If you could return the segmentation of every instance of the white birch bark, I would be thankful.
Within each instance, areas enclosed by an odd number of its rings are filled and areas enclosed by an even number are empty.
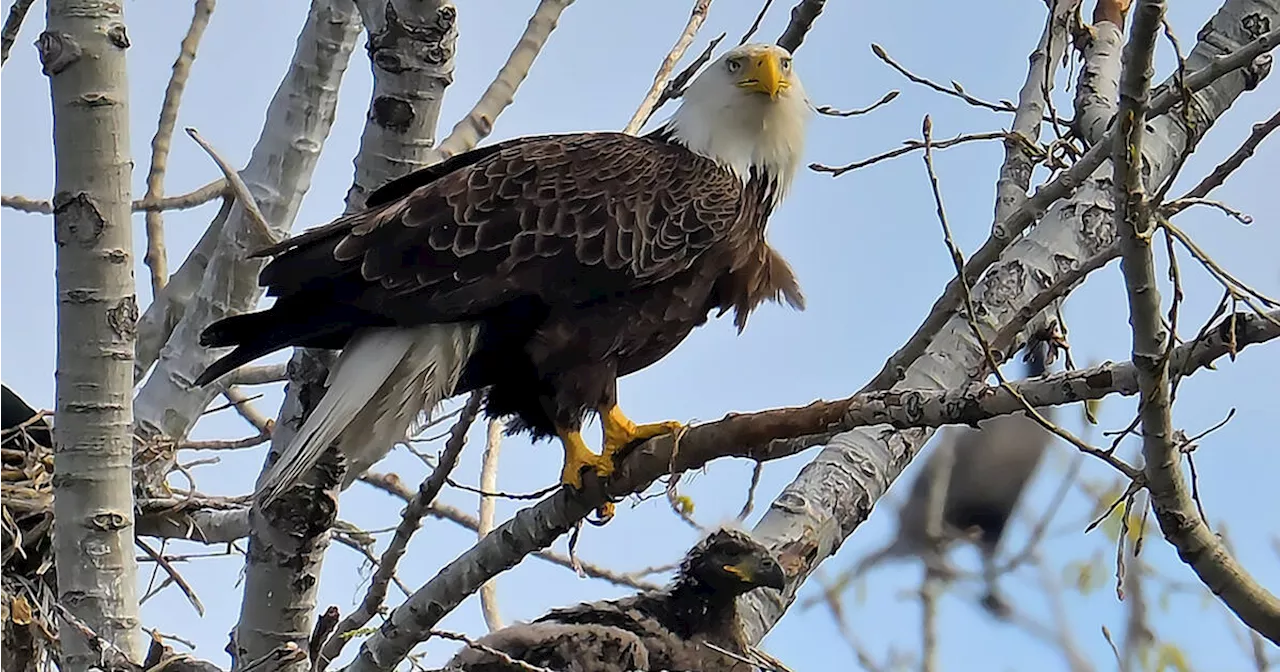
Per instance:
[[[352,0],[314,0],[299,39],[292,63],[268,109],[265,125],[246,168],[240,173],[277,239],[286,235],[292,225],[334,118],[339,85],[359,33],[359,21]],[[217,391],[217,387],[195,387],[192,382],[219,354],[198,345],[198,333],[218,318],[252,309],[263,294],[256,280],[264,261],[245,258],[248,252],[264,244],[241,204],[236,204],[222,229],[201,280],[161,351],[155,369],[135,397],[134,408],[138,432],[144,437],[163,436],[178,438],[185,436]]]
[[[782,554],[792,580],[787,592],[756,591],[743,598],[744,624],[750,637],[757,642],[781,617],[794,598],[796,588],[865,521],[873,505],[933,433],[927,430],[897,430],[882,425],[837,435],[775,500],[753,533]],[[1019,314],[1020,309],[1070,266],[1082,264],[1099,253],[1115,256],[1118,252],[1111,194],[1111,166],[1101,167],[1071,198],[1057,203],[1027,237],[1011,246],[973,291],[979,322],[989,338]],[[1143,151],[1148,187],[1166,178],[1193,132],[1197,138],[1255,81],[1258,74],[1238,70],[1223,77],[1195,95],[1198,108],[1194,130],[1187,127],[1178,110],[1147,122],[1149,135]],[[910,366],[899,388],[943,388],[963,385],[984,372],[984,356],[965,318],[955,315],[922,357]],[[1238,48],[1256,38],[1245,26],[1280,23],[1280,0],[1228,0],[1206,27],[1186,63],[1190,71],[1206,66],[1213,57]],[[1260,20],[1243,21],[1250,14]]]
[[[44,72],[49,76],[54,124],[55,178],[53,209],[56,248],[57,346],[55,449],[54,547],[59,601],[100,636],[138,663],[142,656],[133,543],[134,530],[131,415],[132,359],[138,314],[132,266],[130,154],[126,49],[129,45],[122,4],[75,0],[48,0],[47,26],[37,42]],[[102,663],[92,643],[64,627],[61,632],[61,669],[78,672]]]
[[[1123,29],[1110,21],[1099,21],[1093,25],[1083,53],[1084,60],[1078,77],[1074,103],[1076,113],[1074,121],[1075,130],[1088,145],[1095,144],[1106,131],[1112,120],[1116,107],[1121,66],[1120,55],[1124,42]]]

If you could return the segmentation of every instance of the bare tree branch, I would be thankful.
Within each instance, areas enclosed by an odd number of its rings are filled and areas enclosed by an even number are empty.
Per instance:
[[[172,68],[172,74],[166,89],[157,129],[151,143],[152,152],[147,180],[147,190],[144,200],[155,201],[161,198],[173,132],[175,128],[182,95],[201,39],[214,9],[216,0],[196,0],[190,26],[180,45],[180,52]],[[147,249],[144,260],[150,271],[152,296],[156,296],[166,283],[168,275],[164,242],[163,216],[159,210],[147,210],[145,219],[147,236]]]
[[[513,102],[516,91],[528,74],[536,58],[557,25],[560,15],[574,0],[541,0],[520,39],[496,77],[473,108],[453,129],[432,155],[430,163],[443,160],[451,156],[470,150],[491,133],[494,122],[501,112]]]
[[[1218,597],[1245,623],[1276,644],[1280,644],[1280,601],[1247,573],[1198,514],[1180,467],[1181,455],[1172,424],[1169,360],[1165,357],[1166,343],[1175,337],[1164,328],[1154,257],[1150,246],[1157,226],[1146,201],[1141,162],[1145,131],[1143,111],[1148,102],[1154,47],[1165,9],[1164,0],[1139,0],[1130,41],[1125,49],[1117,118],[1120,130],[1113,148],[1116,220],[1122,251],[1122,268],[1129,301],[1133,341],[1133,357],[1139,373],[1141,428],[1146,484],[1151,494],[1152,508],[1166,539],[1178,549],[1179,555]]]
[[[162,342],[156,369],[134,398],[137,430],[143,438],[155,436],[184,437],[217,390],[213,387],[199,388],[191,383],[218,354],[198,346],[198,333],[216,319],[253,308],[261,294],[256,277],[264,261],[244,258],[247,250],[260,244],[262,234],[256,231],[245,203],[238,201],[218,233],[203,239],[184,266],[190,265],[191,277],[183,278],[183,267],[169,283],[177,286],[172,294],[168,290],[154,302],[169,314],[155,329],[162,337],[172,324],[169,337],[151,339]],[[286,233],[292,225],[333,120],[339,84],[358,35],[359,22],[350,0],[314,0],[290,66],[267,111],[267,120],[248,164],[240,174],[277,239]],[[194,286],[191,296],[180,296]]]
[[[1257,148],[1268,135],[1280,127],[1280,110],[1268,119],[1253,125],[1250,135],[1235,152],[1211,171],[1208,175],[1187,193],[1175,200],[1180,201],[1197,198],[1204,198],[1213,190],[1224,183],[1228,177],[1246,161],[1253,156]]]
[[[0,67],[8,60],[10,50],[17,38],[26,15],[35,0],[15,0],[7,16],[0,34]]]
[[[630,135],[636,134],[649,119],[657,107],[662,95],[667,89],[668,79],[676,64],[681,59],[705,20],[712,0],[696,0],[689,19],[674,45],[663,60],[655,76],[652,84],[641,104],[625,127],[623,132]]]
[[[1069,194],[1083,183],[1107,158],[1116,132],[1112,129],[1070,168],[1036,189],[1034,194],[1004,220],[993,225],[992,234],[965,264],[964,283],[959,277],[950,281],[924,321],[907,343],[892,355],[868,387],[885,388],[900,380],[907,367],[922,355],[930,343],[959,307],[963,297],[963,284],[980,277],[989,270],[1005,249],[1033,223],[1044,215],[1048,207]],[[1239,70],[1280,43],[1280,28],[1258,37],[1229,53],[1206,55],[1207,47],[1199,51],[1201,67],[1183,79],[1182,88],[1193,93],[1214,86],[1225,87],[1219,79],[1229,76],[1245,79]],[[1182,102],[1182,90],[1166,83],[1163,91],[1153,98],[1146,114],[1148,121],[1169,111]],[[1210,106],[1220,111],[1230,104],[1230,100],[1214,100]],[[1194,128],[1195,133],[1202,135],[1207,126]],[[1249,83],[1235,80],[1232,87]],[[1185,150],[1180,144],[1176,152]],[[1206,43],[1202,39],[1197,48]]]
[[[782,35],[778,39],[777,44],[790,52],[795,53],[801,45],[808,32],[823,10],[826,0],[801,0],[791,11],[790,20]]]
[[[191,192],[176,196],[163,198],[134,200],[131,206],[133,212],[158,210],[159,211],[189,209],[205,204],[228,193],[225,178],[220,178]],[[53,206],[49,201],[33,199],[17,195],[0,197],[0,206],[7,207],[22,212],[52,215]]]
[[[487,429],[487,440],[482,459],[482,466],[479,487],[481,491],[478,515],[477,539],[481,539],[492,531],[495,525],[497,495],[493,494],[498,490],[497,476],[504,424],[500,418],[494,418],[489,421]],[[486,625],[491,633],[503,628],[495,581],[490,580],[482,586],[479,594],[482,612]]]
[[[1094,11],[1094,25],[1089,30],[1083,50],[1083,62],[1078,76],[1074,101],[1075,113],[1073,126],[1076,133],[1089,145],[1097,144],[1109,128],[1116,110],[1120,69],[1120,55],[1124,39],[1123,15],[1116,0],[1099,0]]]
[[[816,564],[832,554],[866,517],[870,506],[922,447],[931,432],[872,427],[837,435],[780,495],[753,532],[783,557],[791,586],[800,584]],[[1002,331],[1022,319],[1017,312],[1060,276],[1063,262],[1085,263],[1097,254],[1107,254],[1115,237],[1110,201],[1110,171],[1105,169],[1086,181],[1072,197],[1053,206],[1037,227],[1002,253],[1002,261],[983,277],[974,292],[984,330]],[[1194,126],[1177,113],[1147,119],[1153,135],[1144,152],[1148,184],[1157,184],[1168,176],[1190,137],[1200,137],[1244,91],[1254,86],[1260,73],[1235,71],[1218,78],[1194,96],[1198,107]],[[923,357],[907,367],[905,380],[910,387],[954,387],[986,372],[985,358],[972,337],[966,318],[954,315],[928,346]],[[1199,41],[1187,60],[1193,78],[1249,49],[1267,50],[1258,37],[1243,29],[1240,16],[1267,17],[1263,25],[1280,22],[1280,8],[1271,0],[1229,0],[1201,31]],[[771,628],[793,599],[790,588],[780,596],[766,590],[744,596],[741,610],[747,634],[755,641]],[[1153,108],[1168,92],[1172,107],[1182,95],[1166,91],[1152,100]]]

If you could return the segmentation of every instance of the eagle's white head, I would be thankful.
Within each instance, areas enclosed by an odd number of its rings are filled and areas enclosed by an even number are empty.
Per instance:
[[[780,200],[788,190],[802,159],[806,128],[811,109],[802,85],[792,66],[792,56],[786,49],[770,44],[745,44],[728,51],[699,74],[685,90],[680,107],[666,124],[674,140],[732,170],[744,180],[749,179],[752,167],[764,172],[777,183],[774,199]]]

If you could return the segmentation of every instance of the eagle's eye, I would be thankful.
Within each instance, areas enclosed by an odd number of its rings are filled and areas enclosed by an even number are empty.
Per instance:
[[[742,67],[742,63],[740,59],[736,58],[726,60],[726,66],[727,70],[731,73],[735,73]]]
[[[787,71],[791,69],[792,59],[789,57],[785,57],[780,60],[782,70]]]

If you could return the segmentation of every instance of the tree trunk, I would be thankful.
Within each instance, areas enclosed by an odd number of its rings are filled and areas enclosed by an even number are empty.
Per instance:
[[[141,661],[135,559],[132,551],[134,530],[132,479],[132,364],[138,311],[134,291],[132,256],[129,127],[125,49],[129,46],[121,4],[82,0],[48,0],[47,29],[38,39],[39,54],[51,87],[55,157],[54,222],[55,226],[58,330],[55,431],[55,547],[59,601],[101,637],[137,661]],[[100,655],[66,626],[62,630],[62,669],[74,672],[100,664]]]

